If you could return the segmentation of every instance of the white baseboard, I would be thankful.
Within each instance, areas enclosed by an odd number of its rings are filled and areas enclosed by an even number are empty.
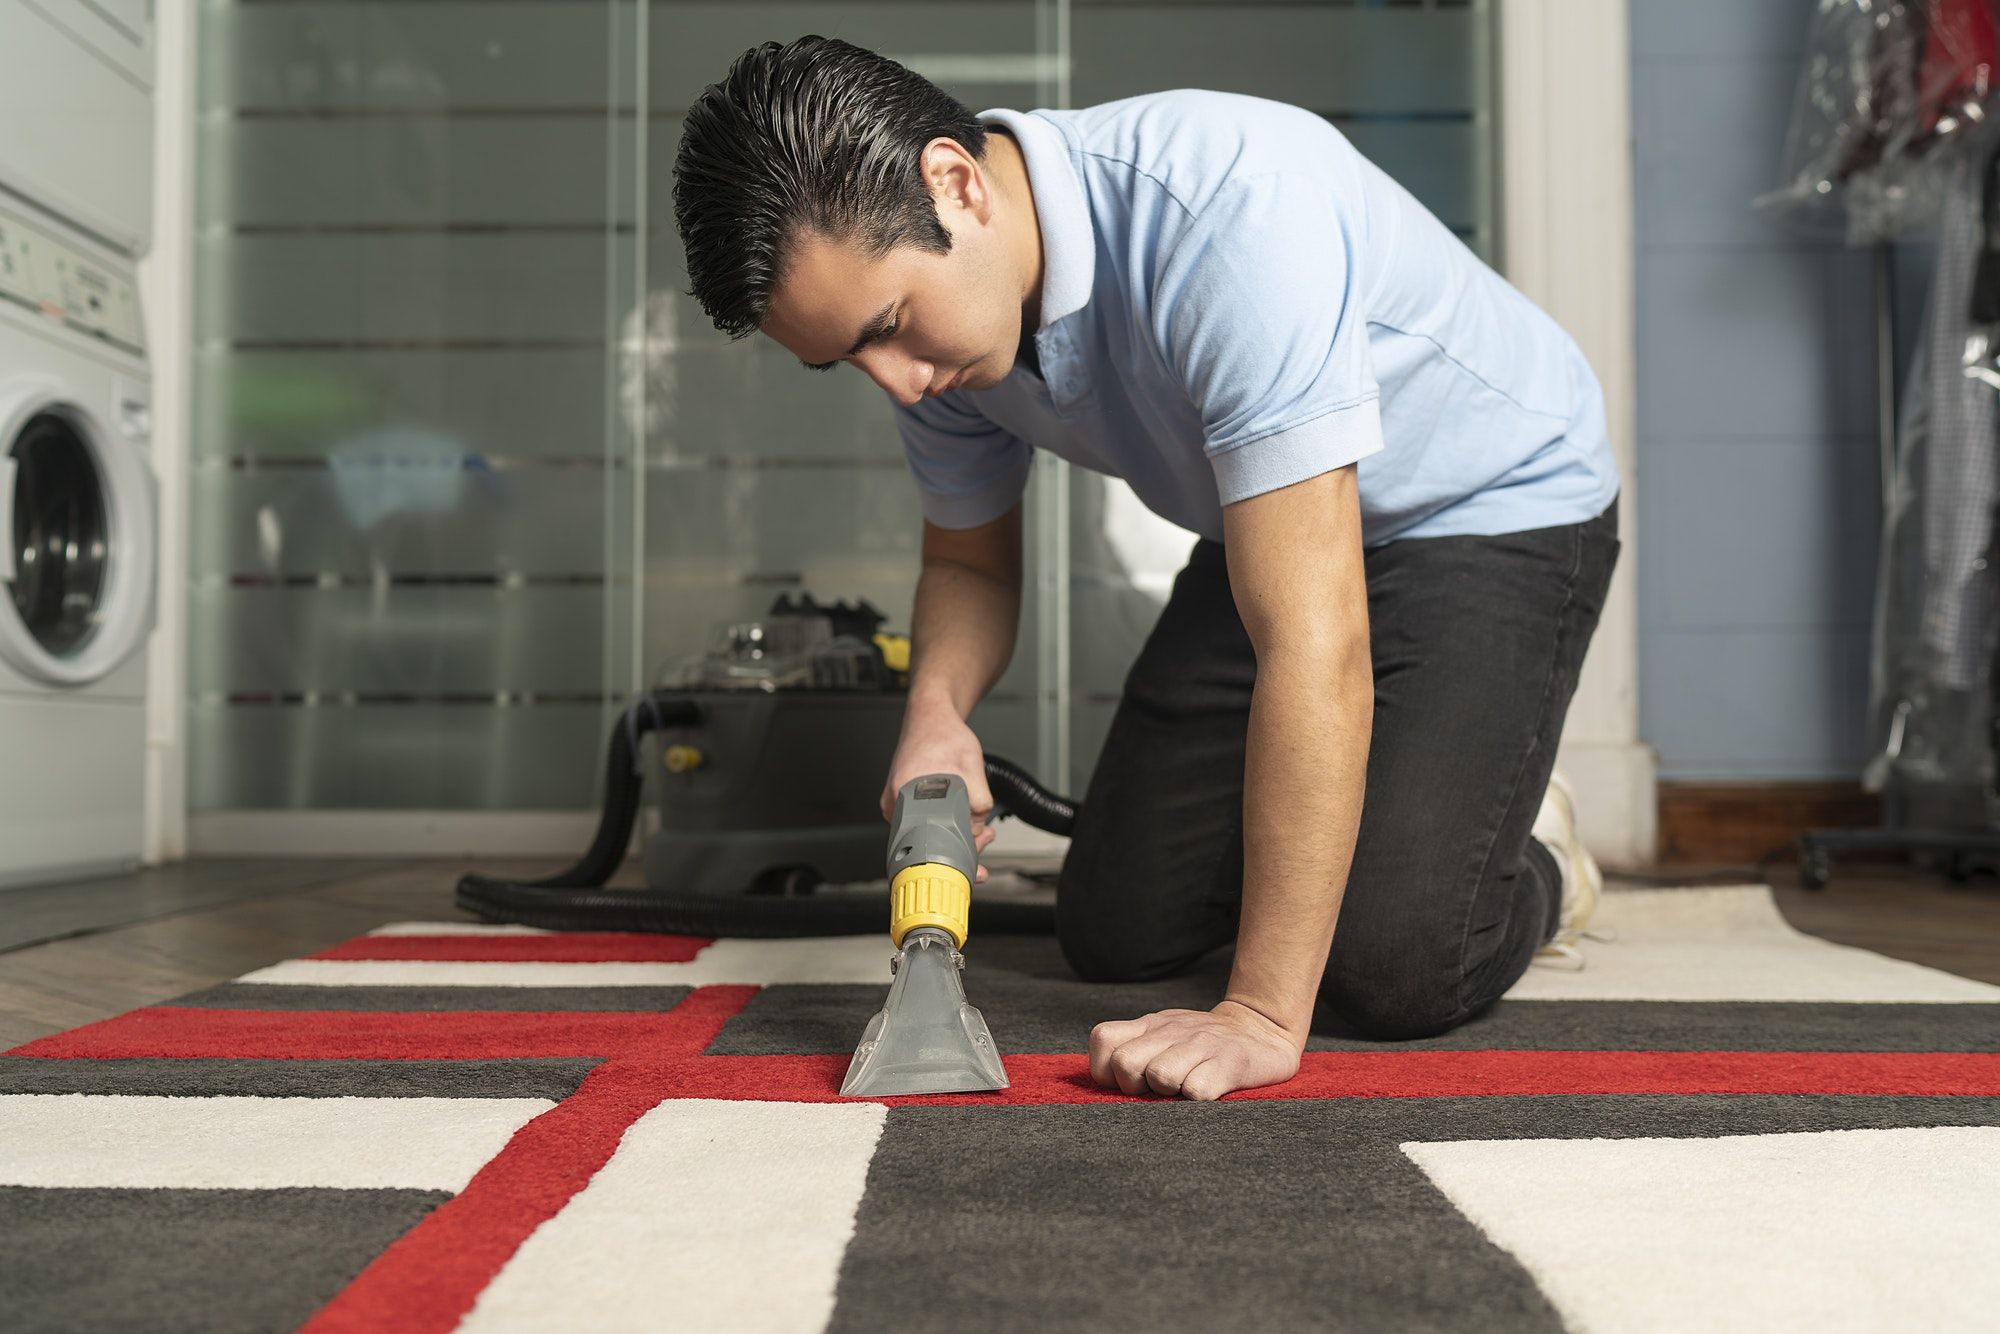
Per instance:
[[[189,822],[189,854],[196,856],[262,856],[466,858],[522,856],[580,857],[595,835],[598,818],[595,812],[473,812],[303,811],[299,812],[223,812],[192,815]],[[1070,841],[1007,818],[999,824],[987,854],[1021,862],[1060,861]],[[657,823],[649,806],[635,830],[635,848]]]
[[[1559,750],[1558,763],[1575,793],[1578,828],[1584,844],[1601,861],[1614,866],[1646,866],[1655,862],[1657,846],[1657,757],[1652,748],[1641,742],[1565,742]]]
[[[196,856],[260,856],[468,858],[513,857],[579,858],[589,846],[599,821],[596,812],[423,812],[357,811],[225,812],[191,815],[189,822],[189,854]]]

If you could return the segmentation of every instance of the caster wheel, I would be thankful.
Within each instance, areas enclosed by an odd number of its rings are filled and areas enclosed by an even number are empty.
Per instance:
[[[1832,868],[1832,856],[1825,848],[1814,846],[1801,849],[1798,867],[1800,883],[1805,888],[1813,890],[1824,890],[1829,882]]]

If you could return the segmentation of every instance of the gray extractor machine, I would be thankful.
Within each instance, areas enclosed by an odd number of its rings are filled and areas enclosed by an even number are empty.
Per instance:
[[[821,605],[808,596],[780,596],[764,619],[721,629],[708,652],[676,663],[625,709],[609,737],[604,812],[591,848],[577,864],[555,876],[522,884],[469,873],[458,883],[457,904],[483,919],[554,929],[644,931],[735,937],[838,935],[869,933],[882,928],[885,825],[878,802],[899,735],[907,685],[909,639],[882,631],[883,616],[866,602]],[[1075,805],[1041,788],[1019,767],[989,754],[985,773],[995,801],[994,820],[1008,814],[1049,832],[1068,834]],[[1017,934],[1053,931],[1053,909],[1047,904],[974,899],[971,922],[982,932]],[[644,844],[644,889],[605,888],[624,858],[648,776],[656,789],[659,827]],[[833,886],[874,881],[871,893],[842,893]]]

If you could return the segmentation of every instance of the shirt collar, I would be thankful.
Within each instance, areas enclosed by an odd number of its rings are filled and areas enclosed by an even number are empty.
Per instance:
[[[982,122],[998,125],[1010,133],[1022,150],[1041,234],[1044,273],[1040,309],[1040,328],[1045,328],[1085,307],[1091,291],[1094,275],[1094,234],[1082,186],[1060,128],[1036,115],[995,108],[979,114]]]

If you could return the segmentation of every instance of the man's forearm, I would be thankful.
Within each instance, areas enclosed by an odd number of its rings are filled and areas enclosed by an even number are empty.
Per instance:
[[[1324,971],[1353,856],[1362,805],[1373,712],[1373,677],[1365,636],[1334,650],[1300,647],[1260,657],[1247,740],[1244,810],[1244,878],[1238,944],[1226,998],[1258,1011],[1302,1041],[1310,1029],[1314,1000]]]
[[[963,720],[1005,670],[1015,645],[1021,599],[1020,589],[953,561],[932,560],[925,563],[917,585],[912,621],[912,663],[910,708],[949,708]]]

